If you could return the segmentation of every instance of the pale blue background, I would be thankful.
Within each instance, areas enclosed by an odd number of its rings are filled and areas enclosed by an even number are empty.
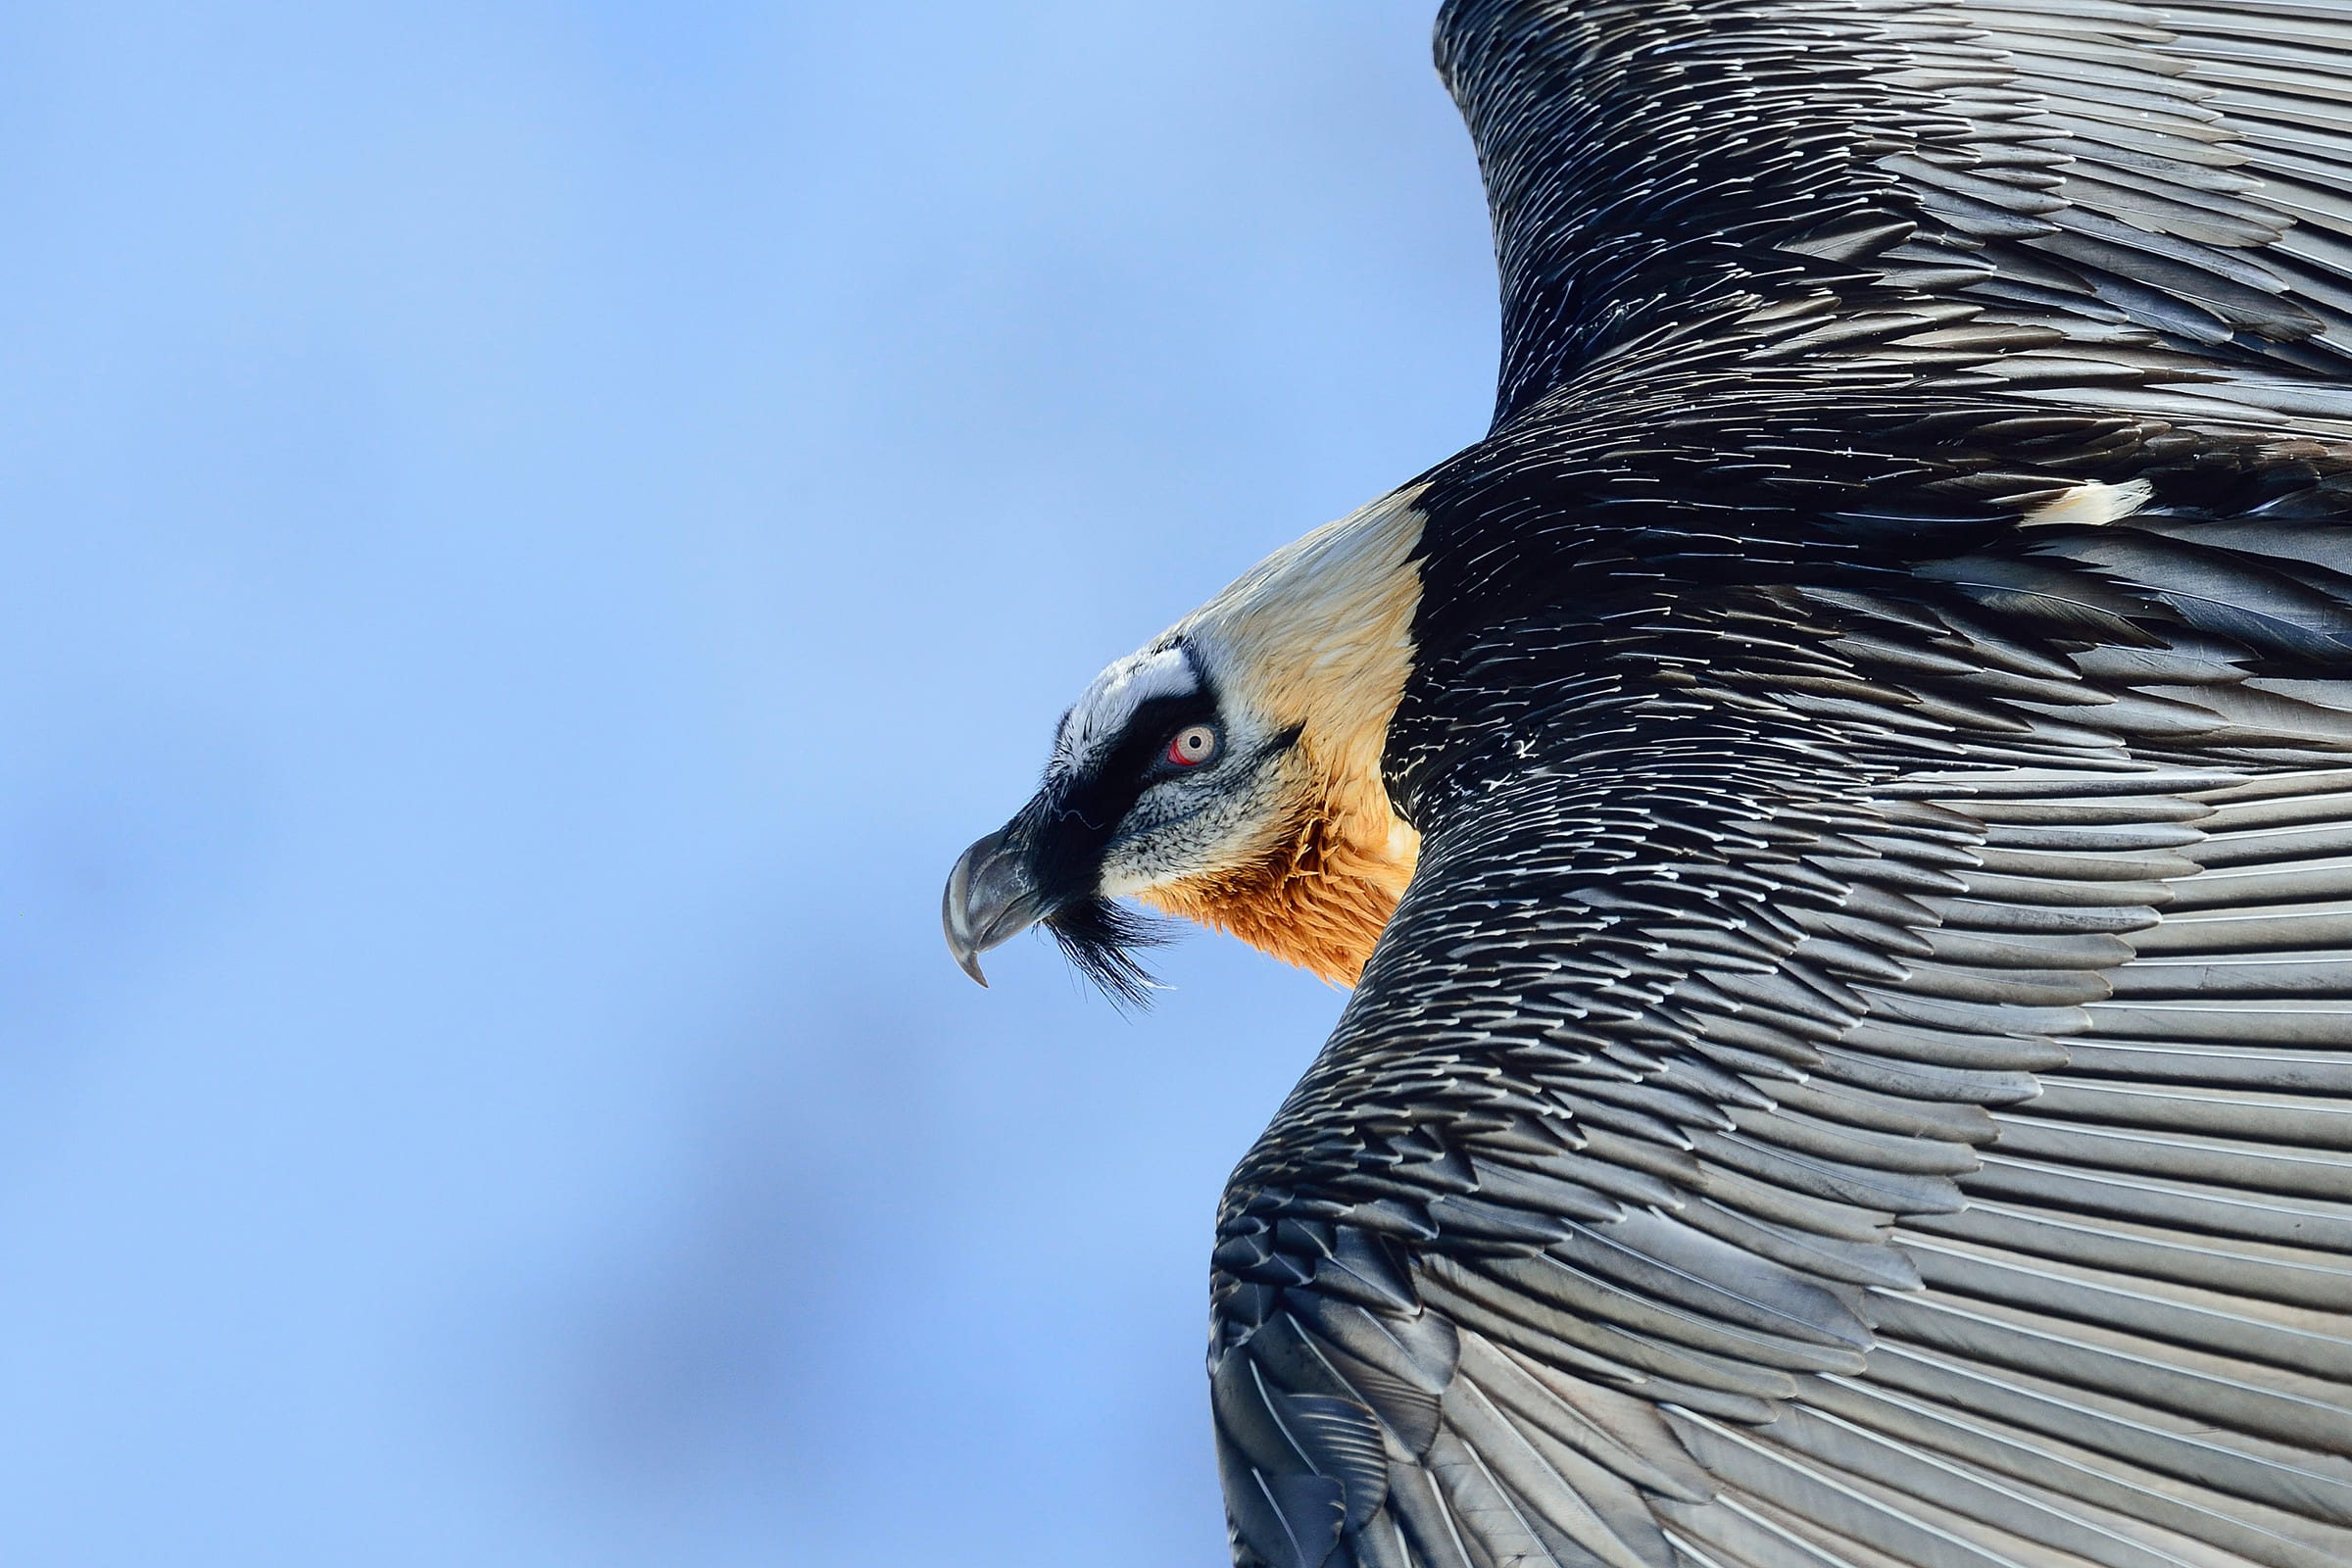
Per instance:
[[[1162,956],[1174,992],[1133,1023],[1079,988],[1042,942],[1004,950],[985,994],[954,971],[937,933],[938,889],[953,856],[1026,796],[1057,711],[1091,675],[1283,540],[1403,480],[1482,431],[1495,350],[1489,245],[1468,144],[1427,63],[1431,0],[866,5],[72,4],[0,7],[0,1561],[62,1568],[812,1564],[1207,1565],[1223,1560],[1200,1376],[1208,1231],[1219,1184],[1329,1027],[1338,995],[1222,939],[1196,937]]]

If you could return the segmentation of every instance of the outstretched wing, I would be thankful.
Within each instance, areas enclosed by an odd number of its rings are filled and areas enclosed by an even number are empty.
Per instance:
[[[1626,360],[1833,364],[2202,420],[2352,416],[2351,106],[2344,84],[2352,13],[2340,0],[2207,0],[2166,7],[2070,0],[1449,0],[1438,24],[1437,62],[1473,133],[1491,201],[1504,301],[1497,428],[1554,390]]]
[[[1787,585],[1535,612],[1467,639],[1406,700],[1390,752],[1425,838],[1420,869],[1327,1049],[1233,1179],[1215,1251],[1214,1413],[1237,1562],[1280,1568],[2320,1568],[2352,1560],[2352,680],[2307,657],[2352,627],[2352,581],[2309,561],[2352,557],[2346,529],[2307,529],[2299,564],[2205,547],[2161,520],[2076,531],[2039,564],[2038,593],[2089,617],[1996,621],[1984,599],[1932,581],[1898,594]],[[2193,558],[2222,603],[2299,570],[2308,600],[2204,630],[2111,562]]]
[[[2100,0],[1454,0],[1440,22],[1439,60],[1479,143],[1503,269],[1505,349],[1495,435],[1427,477],[1416,664],[1388,740],[1392,795],[1423,834],[1421,865],[1326,1051],[1233,1180],[1219,1227],[1211,1388],[1237,1561],[1369,1568],[2321,1568],[2352,1559],[2352,6],[2286,0],[2147,8]]]

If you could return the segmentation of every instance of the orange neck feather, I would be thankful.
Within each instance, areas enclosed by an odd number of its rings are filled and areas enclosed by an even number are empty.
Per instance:
[[[1353,986],[1411,876],[1417,846],[1408,833],[1381,835],[1389,842],[1365,843],[1335,825],[1348,820],[1319,810],[1304,815],[1293,833],[1259,861],[1230,871],[1184,878],[1145,892],[1142,900],[1166,912],[1220,928],[1285,961],[1303,967],[1334,984]]]

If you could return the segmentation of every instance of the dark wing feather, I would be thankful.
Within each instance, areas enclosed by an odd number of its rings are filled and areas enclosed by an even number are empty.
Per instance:
[[[2316,1568],[2352,1559],[2352,678],[2287,662],[2352,605],[2234,548],[2200,548],[2162,521],[2070,534],[2034,562],[2047,596],[2128,608],[2131,643],[2097,643],[2066,616],[1988,612],[1975,579],[1878,593],[1789,583],[1553,607],[1465,637],[1415,678],[1391,739],[1398,794],[1425,829],[1423,864],[1329,1046],[1234,1179],[1220,1222],[1211,1377],[1240,1563],[1654,1568]],[[2237,641],[2180,607],[2255,602],[2273,579],[2293,583]]]
[[[1211,1385],[1238,1562],[1392,1568],[2312,1568],[2352,1560],[2352,7],[2292,1],[2150,9],[2107,0],[1457,1],[1440,19],[1439,61],[1473,128],[1494,207],[1506,311],[1496,433],[1427,476],[1416,664],[1388,740],[1391,794],[1424,835],[1422,864],[1330,1044],[1235,1178],[1219,1222]],[[2114,504],[2044,511],[2085,482]]]
[[[1488,184],[1504,300],[1497,429],[1557,389],[1678,364],[1802,366],[1821,378],[1870,372],[2009,391],[2208,424],[2352,418],[2352,97],[2342,89],[2352,15],[2342,4],[2233,0],[2164,8],[2095,0],[1449,0],[1437,24],[1437,61],[1468,122]]]

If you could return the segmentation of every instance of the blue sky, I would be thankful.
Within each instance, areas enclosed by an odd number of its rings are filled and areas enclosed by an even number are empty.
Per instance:
[[[1026,797],[1058,710],[1090,676],[1276,546],[1474,440],[1493,395],[1494,284],[1471,151],[1428,66],[1429,1],[983,5],[125,5],[80,0],[0,7],[0,1554],[56,1568],[174,1565],[1199,1565],[1223,1557],[1200,1370],[1209,1224],[1220,1184],[1337,1015],[1339,995],[1223,939],[1197,935],[1160,956],[1172,991],[1139,1020],[1083,992],[1043,942],[995,955],[987,993],[957,975],[938,937],[938,890],[954,855]]]

